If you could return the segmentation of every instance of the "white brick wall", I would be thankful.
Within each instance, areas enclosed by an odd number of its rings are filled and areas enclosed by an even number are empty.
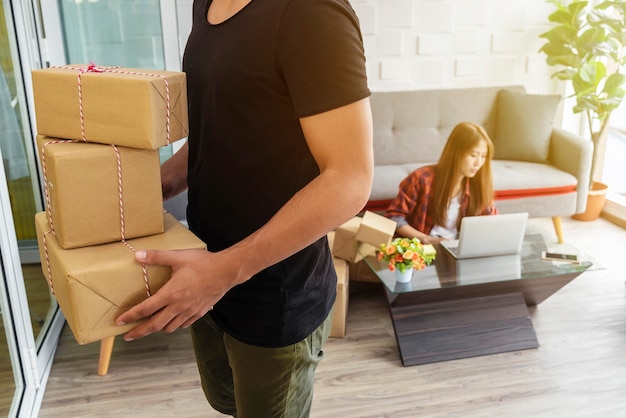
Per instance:
[[[474,87],[491,85],[514,84],[524,85],[529,92],[538,94],[560,93],[563,86],[549,77],[553,69],[545,65],[545,55],[537,52],[543,43],[538,36],[550,27],[547,17],[555,7],[543,0],[350,0],[359,18],[364,37],[370,88],[374,91],[459,87]]]

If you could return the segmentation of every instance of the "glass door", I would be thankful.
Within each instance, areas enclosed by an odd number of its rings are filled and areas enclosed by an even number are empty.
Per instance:
[[[0,374],[0,416],[28,416],[35,407],[46,373],[49,368],[63,321],[56,304],[48,289],[39,261],[34,224],[34,213],[43,210],[38,172],[34,149],[32,106],[29,77],[31,69],[40,67],[36,14],[30,4],[20,1],[1,0],[0,9],[0,151],[2,163],[0,173],[0,251],[2,284],[0,288],[2,321],[0,352],[1,365]]]
[[[16,269],[16,263],[19,270],[19,259],[13,219],[10,212],[9,194],[6,186],[4,165],[0,165],[0,224],[0,275],[2,282],[0,289],[0,314],[2,318],[0,325],[0,416],[17,416],[17,411],[22,409],[22,405],[28,404],[24,398],[34,398],[34,383],[28,373],[31,367],[31,359],[28,353],[35,348],[33,332],[27,333],[23,318],[25,313],[24,309],[25,295],[17,280],[11,279],[20,274]]]
[[[63,322],[62,314],[50,293],[42,273],[37,247],[33,215],[43,209],[41,178],[34,149],[36,128],[30,73],[32,69],[56,65],[93,62],[102,65],[118,65],[135,68],[180,70],[182,50],[190,29],[192,0],[30,0],[2,0],[0,10],[0,152],[2,163],[0,169],[0,306],[0,416],[27,416],[36,415]],[[170,156],[173,149],[165,148],[160,151],[163,160]],[[179,147],[182,140],[173,145]]]

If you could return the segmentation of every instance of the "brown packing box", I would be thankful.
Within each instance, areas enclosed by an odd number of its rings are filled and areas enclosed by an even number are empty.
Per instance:
[[[361,223],[355,237],[355,239],[361,242],[369,244],[377,248],[379,248],[381,244],[387,244],[390,242],[394,235],[397,223],[390,219],[370,211],[366,211],[363,216]]]
[[[349,281],[348,262],[341,259],[333,258],[333,261],[337,276],[337,294],[333,309],[332,326],[331,325],[330,337],[344,337],[346,332],[346,324],[349,296]]]
[[[167,100],[165,78],[169,87],[170,123],[169,130],[171,143],[188,135],[188,121],[186,87],[186,76],[184,72],[105,67],[105,72],[79,72],[85,65],[75,64],[64,67],[54,67],[32,71],[32,79],[37,129],[39,134],[66,139],[82,139],[78,86],[78,75],[81,74],[82,107],[85,136],[86,141],[108,144],[112,143],[123,146],[146,149],[156,149],[167,144]],[[143,73],[152,75],[127,74],[123,72]]]
[[[375,254],[376,248],[370,244],[360,242],[357,238],[357,232],[360,230],[362,218],[357,216],[338,227],[333,233],[333,238],[332,242],[329,241],[333,256],[350,262],[355,263],[361,260],[366,256]]]
[[[122,240],[117,156],[113,146],[75,141],[59,141],[49,137],[37,136],[37,144],[42,164],[45,162],[52,224],[59,242],[64,249],[69,249]],[[120,153],[122,180],[122,195],[125,237],[129,239],[163,232],[163,207],[158,150],[147,150],[123,147],[117,147]],[[40,153],[45,149],[45,156]]]
[[[84,344],[124,333],[135,327],[138,323],[116,326],[113,321],[125,311],[147,298],[147,294],[141,265],[134,260],[133,252],[127,246],[120,242],[69,250],[62,249],[53,234],[47,233],[50,229],[44,211],[35,215],[35,220],[40,254],[44,276],[48,278],[46,258],[49,262],[55,296],[78,343]],[[127,241],[136,249],[205,249],[205,244],[169,214],[165,214],[165,233]],[[147,266],[150,290],[153,295],[170,278],[171,268],[163,266]]]
[[[349,278],[351,281],[372,283],[381,284],[381,281],[371,267],[367,263],[364,259],[357,262],[349,264]]]
[[[352,262],[356,262],[363,258],[358,252],[359,243],[356,239],[356,234],[360,226],[362,218],[358,217],[353,217],[353,218],[336,228],[334,232],[334,241],[331,247],[333,256],[339,258]]]

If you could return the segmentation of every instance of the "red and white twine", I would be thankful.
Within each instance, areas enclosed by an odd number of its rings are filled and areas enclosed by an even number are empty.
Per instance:
[[[170,145],[171,133],[171,110],[169,84],[167,77],[161,74],[119,69],[122,67],[116,66],[110,67],[98,66],[93,63],[83,67],[57,66],[51,68],[69,69],[78,71],[77,80],[78,88],[79,114],[81,129],[81,133],[82,141],[87,142],[85,131],[84,117],[83,112],[82,78],[83,73],[114,73],[130,75],[144,76],[161,78],[164,82],[165,89],[166,121],[166,145]]]
[[[125,237],[125,225],[124,214],[123,193],[123,189],[121,156],[118,148],[116,145],[112,145],[115,152],[117,163],[118,185],[119,208],[120,210],[120,224],[121,242],[127,247],[135,254],[136,250],[130,243],[128,243]],[[144,280],[145,287],[146,291],[148,297],[152,296],[151,295],[148,276],[147,272],[147,268],[145,264],[141,263]]]

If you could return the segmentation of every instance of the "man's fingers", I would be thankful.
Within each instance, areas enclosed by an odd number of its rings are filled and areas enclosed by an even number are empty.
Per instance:
[[[136,250],[134,253],[135,260],[140,263],[151,265],[158,265],[175,267],[185,263],[188,260],[198,254],[206,254],[206,250]]]
[[[149,250],[136,250],[134,254],[136,261],[140,263],[153,265],[157,265],[172,266],[176,260],[175,255],[172,255],[173,250],[169,251]]]
[[[192,324],[198,318],[196,317],[188,318],[184,312],[174,316],[172,309],[166,307],[155,314],[145,322],[139,325],[124,335],[125,341],[131,341],[135,339],[141,338],[156,332],[164,332],[171,333],[182,327],[186,322],[187,324],[190,320]]]
[[[161,331],[170,322],[172,318],[168,317],[167,313],[163,312],[166,310],[160,310],[150,317],[148,320],[132,329],[131,331],[127,332],[124,336],[124,341],[131,341],[135,339],[141,338],[150,334]]]
[[[116,325],[120,326],[137,321],[141,319],[146,318],[152,315],[163,307],[156,295],[154,295],[144,301],[133,307],[121,315],[116,319]]]

